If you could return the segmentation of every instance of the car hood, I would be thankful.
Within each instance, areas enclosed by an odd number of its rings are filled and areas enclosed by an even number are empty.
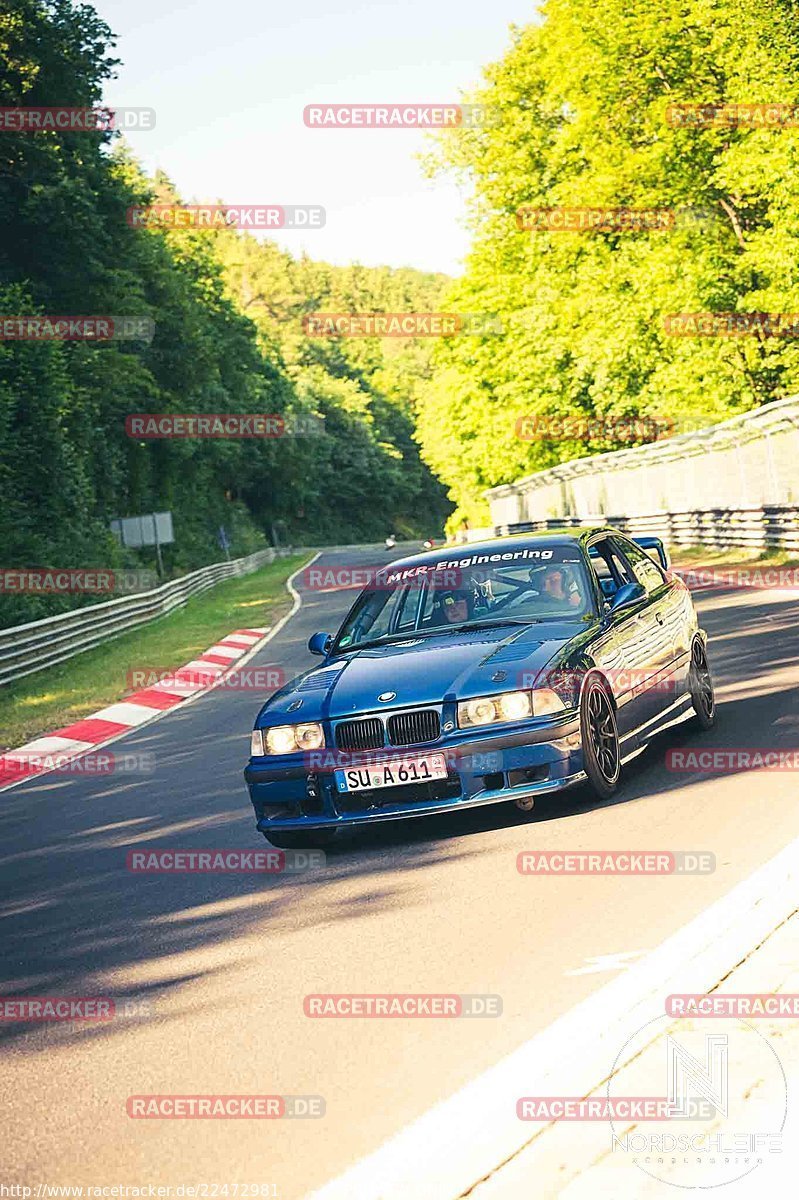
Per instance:
[[[423,637],[347,653],[295,679],[269,700],[261,714],[264,724],[272,724],[287,719],[294,722],[327,718],[336,719],[378,709],[441,703],[445,696],[461,699],[531,686],[538,673],[566,642],[584,632],[584,626],[554,621],[531,626],[474,630]],[[388,693],[395,693],[382,703],[377,697]]]

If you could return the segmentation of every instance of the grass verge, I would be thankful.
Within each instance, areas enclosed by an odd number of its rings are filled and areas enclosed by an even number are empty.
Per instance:
[[[170,670],[179,667],[237,628],[271,626],[291,608],[291,599],[285,587],[286,580],[309,557],[303,554],[278,559],[249,575],[225,581],[207,592],[190,599],[184,607],[150,624],[67,661],[4,687],[0,693],[0,753],[85,717],[105,705],[120,699],[128,691],[127,674],[132,669],[148,668]]]
[[[761,565],[766,566],[795,567],[799,566],[799,560],[795,553],[779,550],[767,550],[732,548],[723,550],[699,545],[692,547],[669,547],[670,559],[674,566],[699,566],[708,567],[721,566],[728,567]]]

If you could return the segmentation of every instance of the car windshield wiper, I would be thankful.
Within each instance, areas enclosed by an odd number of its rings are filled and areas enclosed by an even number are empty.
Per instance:
[[[442,632],[447,632],[450,627],[435,627],[431,628],[408,631],[391,635],[385,635],[379,638],[351,643],[345,646],[334,647],[334,653],[342,653],[385,645],[389,645],[408,641]]]
[[[494,627],[513,626],[519,627],[542,622],[542,618],[531,618],[527,619],[513,618],[494,618],[481,621],[468,622],[457,625],[446,627],[444,631],[451,630],[457,632],[467,631],[473,629],[485,629]]]
[[[346,646],[338,646],[334,648],[334,653],[347,653],[353,651],[415,640],[419,638],[465,631],[498,627],[520,627],[543,622],[543,618],[494,618],[483,621],[430,627],[425,629],[419,629],[350,644]]]

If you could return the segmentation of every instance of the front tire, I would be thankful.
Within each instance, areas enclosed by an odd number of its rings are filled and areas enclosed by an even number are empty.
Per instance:
[[[713,684],[704,643],[701,638],[696,637],[692,645],[691,662],[689,673],[689,687],[693,709],[698,723],[703,730],[709,730],[716,724],[716,708]]]
[[[580,704],[580,722],[584,768],[591,789],[600,800],[609,800],[617,790],[620,775],[621,763],[618,731],[614,707],[608,688],[598,676],[591,676],[585,685]]]

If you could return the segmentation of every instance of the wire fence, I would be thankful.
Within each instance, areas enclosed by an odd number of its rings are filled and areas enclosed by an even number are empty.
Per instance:
[[[788,540],[795,535],[795,511],[799,503],[799,398],[792,397],[751,411],[708,428],[696,430],[639,447],[572,460],[486,492],[494,528],[507,528],[556,518],[601,519],[631,519],[662,522],[667,514],[674,514],[673,539],[702,532],[704,542],[718,520],[723,526],[714,545],[783,545],[781,525]]]
[[[563,528],[582,528],[600,525],[611,525],[633,536],[658,536],[669,546],[685,547],[702,546],[714,549],[781,550],[799,553],[799,507],[775,507],[740,510],[721,509],[672,513],[663,512],[634,517],[597,514],[591,516],[555,518],[501,525],[485,530],[471,530],[467,540],[475,541],[485,537],[500,536],[531,530]]]

